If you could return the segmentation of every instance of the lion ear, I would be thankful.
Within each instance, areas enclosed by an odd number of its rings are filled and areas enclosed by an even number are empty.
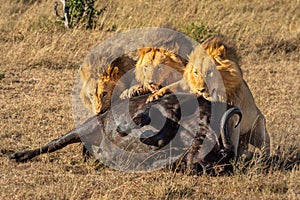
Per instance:
[[[181,59],[179,57],[172,53],[170,56],[170,57],[174,62],[179,63],[183,63]]]
[[[114,80],[115,79],[118,77],[119,72],[119,68],[118,67],[114,67],[111,73],[110,74],[110,78],[111,76]]]
[[[219,56],[224,59],[225,57],[226,59],[226,49],[224,45],[220,45],[222,46],[218,47],[217,51],[218,51]]]
[[[108,76],[110,76],[111,72],[112,72],[113,68],[110,64],[106,69],[105,71],[105,75]]]
[[[113,66],[109,65],[107,69],[105,70],[105,74],[104,76],[109,80],[117,78],[119,72],[119,68],[117,66]]]
[[[89,62],[84,62],[80,68],[79,70],[80,76],[82,80],[87,80],[91,77],[92,71],[92,70],[91,66]]]
[[[145,48],[138,49],[138,53],[140,57],[143,57],[146,53],[150,52],[153,48],[149,47],[145,47]]]

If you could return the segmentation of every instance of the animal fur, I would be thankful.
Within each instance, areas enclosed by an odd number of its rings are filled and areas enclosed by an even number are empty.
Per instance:
[[[247,84],[243,78],[242,71],[238,64],[238,59],[233,48],[227,47],[222,37],[211,37],[202,44],[197,47],[190,55],[189,62],[184,70],[184,78],[177,82],[162,88],[153,94],[149,96],[147,102],[150,102],[164,95],[164,94],[176,91],[182,91],[189,92],[200,95],[209,100],[213,100],[212,95],[216,95],[216,100],[223,101],[233,106],[239,107],[243,112],[243,119],[241,123],[240,132],[236,129],[233,129],[234,125],[234,120],[231,121],[230,130],[234,130],[231,136],[232,143],[234,146],[234,151],[237,157],[243,154],[251,158],[251,153],[249,153],[249,144],[261,150],[262,154],[268,158],[270,154],[270,137],[266,128],[266,121],[260,110],[256,106],[253,96]],[[221,75],[225,88],[224,95],[220,95],[220,92],[215,92],[221,88],[220,84],[215,80],[218,73]],[[211,84],[210,91],[207,84]]]
[[[243,112],[243,118],[241,122],[240,131],[241,140],[236,137],[234,132],[231,138],[236,141],[232,141],[236,148],[239,146],[239,150],[236,150],[240,156],[244,152],[248,151],[248,145],[250,144],[257,148],[261,150],[263,156],[270,157],[270,137],[267,131],[266,126],[266,122],[265,118],[261,112],[256,105],[252,94],[247,84],[243,78],[242,71],[237,62],[238,58],[237,58],[234,50],[226,45],[226,43],[222,37],[212,37],[207,40],[202,44],[208,54],[214,61],[222,77],[226,90],[226,97],[220,99],[226,99],[227,103],[233,106],[239,107]],[[193,63],[192,58],[189,62]],[[231,123],[231,128],[233,125]]]
[[[138,84],[132,86],[128,89],[123,92],[120,96],[120,98],[124,99],[143,94],[157,91],[161,86],[168,85],[173,82],[175,82],[180,79],[181,79],[181,75],[184,67],[187,61],[174,53],[170,51],[164,49],[151,47],[147,47],[145,48],[139,49],[139,58],[136,65],[135,70],[135,78],[138,82]]]
[[[96,114],[102,112],[106,110],[110,107],[112,95],[114,89],[117,82],[124,74],[135,66],[135,62],[132,58],[127,55],[124,55],[120,57],[112,61],[112,62],[107,68],[101,67],[101,73],[99,73],[99,67],[95,66],[94,57],[90,56],[84,63],[80,69],[80,75],[83,85],[80,93],[80,97],[85,106]]]
[[[197,67],[196,67],[190,62],[187,64],[183,71],[183,78],[180,80],[164,87],[150,95],[148,99],[147,98],[147,102],[150,102],[157,99],[167,93],[175,92],[176,91],[193,93],[199,95],[203,93],[206,87],[204,87],[205,83],[202,77],[200,77],[202,73],[203,72],[209,70],[213,70],[215,69],[215,65],[211,58],[208,56],[206,52],[202,46],[198,46],[191,54],[189,59],[195,59]]]

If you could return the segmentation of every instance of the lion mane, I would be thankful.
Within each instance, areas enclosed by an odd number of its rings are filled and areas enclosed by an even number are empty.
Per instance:
[[[219,36],[215,36],[208,39],[202,43],[203,48],[205,49],[208,55],[212,58],[216,65],[217,69],[220,73],[225,86],[227,98],[232,100],[241,95],[237,94],[237,93],[241,92],[239,89],[243,83],[243,76],[242,71],[238,63],[238,58],[233,47],[229,46],[224,42],[225,38]],[[193,61],[192,57],[190,60]]]
[[[227,44],[224,37],[215,36],[208,39],[201,44],[207,53],[215,63],[217,69],[222,77],[226,92],[226,97],[219,100],[226,99],[226,103],[240,108],[243,112],[243,118],[240,127],[240,132],[233,131],[232,139],[236,141],[232,141],[236,148],[235,152],[239,155],[246,153],[249,159],[252,155],[248,151],[249,147],[247,146],[250,144],[261,150],[264,156],[270,156],[270,137],[267,131],[265,118],[256,105],[252,94],[247,84],[243,78],[242,70],[238,64],[238,58],[233,47]],[[234,130],[234,122],[232,122],[230,130]],[[190,57],[190,64],[195,61],[193,57]],[[205,77],[205,70],[200,72],[204,75],[199,77]],[[210,95],[206,93],[204,97]],[[204,92],[208,92],[207,88]]]
[[[94,56],[90,55],[85,61],[81,67],[79,71],[81,80],[83,84],[80,93],[80,97],[83,103],[88,109],[96,114],[106,111],[110,107],[112,95],[114,89],[119,79],[128,71],[134,68],[136,61],[128,55],[125,54],[112,61],[110,65],[106,66],[97,66]],[[123,87],[125,90],[125,84]],[[122,87],[121,85],[119,89]]]

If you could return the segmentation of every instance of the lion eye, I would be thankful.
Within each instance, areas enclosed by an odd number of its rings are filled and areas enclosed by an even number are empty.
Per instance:
[[[210,70],[209,70],[205,72],[205,77],[211,76],[212,75],[212,71]]]
[[[194,75],[197,76],[198,76],[198,71],[194,71]]]
[[[102,92],[104,93],[101,93],[100,97],[101,99],[105,97],[107,94],[107,92]]]

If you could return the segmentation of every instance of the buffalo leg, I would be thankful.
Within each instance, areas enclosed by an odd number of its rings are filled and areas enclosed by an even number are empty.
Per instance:
[[[63,148],[64,147],[70,144],[77,143],[81,142],[81,136],[86,136],[98,130],[99,130],[99,124],[97,116],[94,116],[85,122],[85,123],[78,127],[63,135],[57,139],[55,139],[50,142],[42,147],[31,150],[27,150],[20,152],[15,153],[8,155],[9,159],[14,160],[17,162],[24,162],[37,156],[44,153],[53,152]]]
[[[57,139],[54,140],[43,146],[42,147],[31,150],[27,150],[25,151],[19,152],[12,154],[9,155],[9,159],[14,160],[17,162],[23,162],[32,158],[38,155],[43,154],[49,152],[53,152],[63,148],[64,147],[70,144],[75,143],[81,142],[80,138],[76,131],[76,129],[73,130]]]

